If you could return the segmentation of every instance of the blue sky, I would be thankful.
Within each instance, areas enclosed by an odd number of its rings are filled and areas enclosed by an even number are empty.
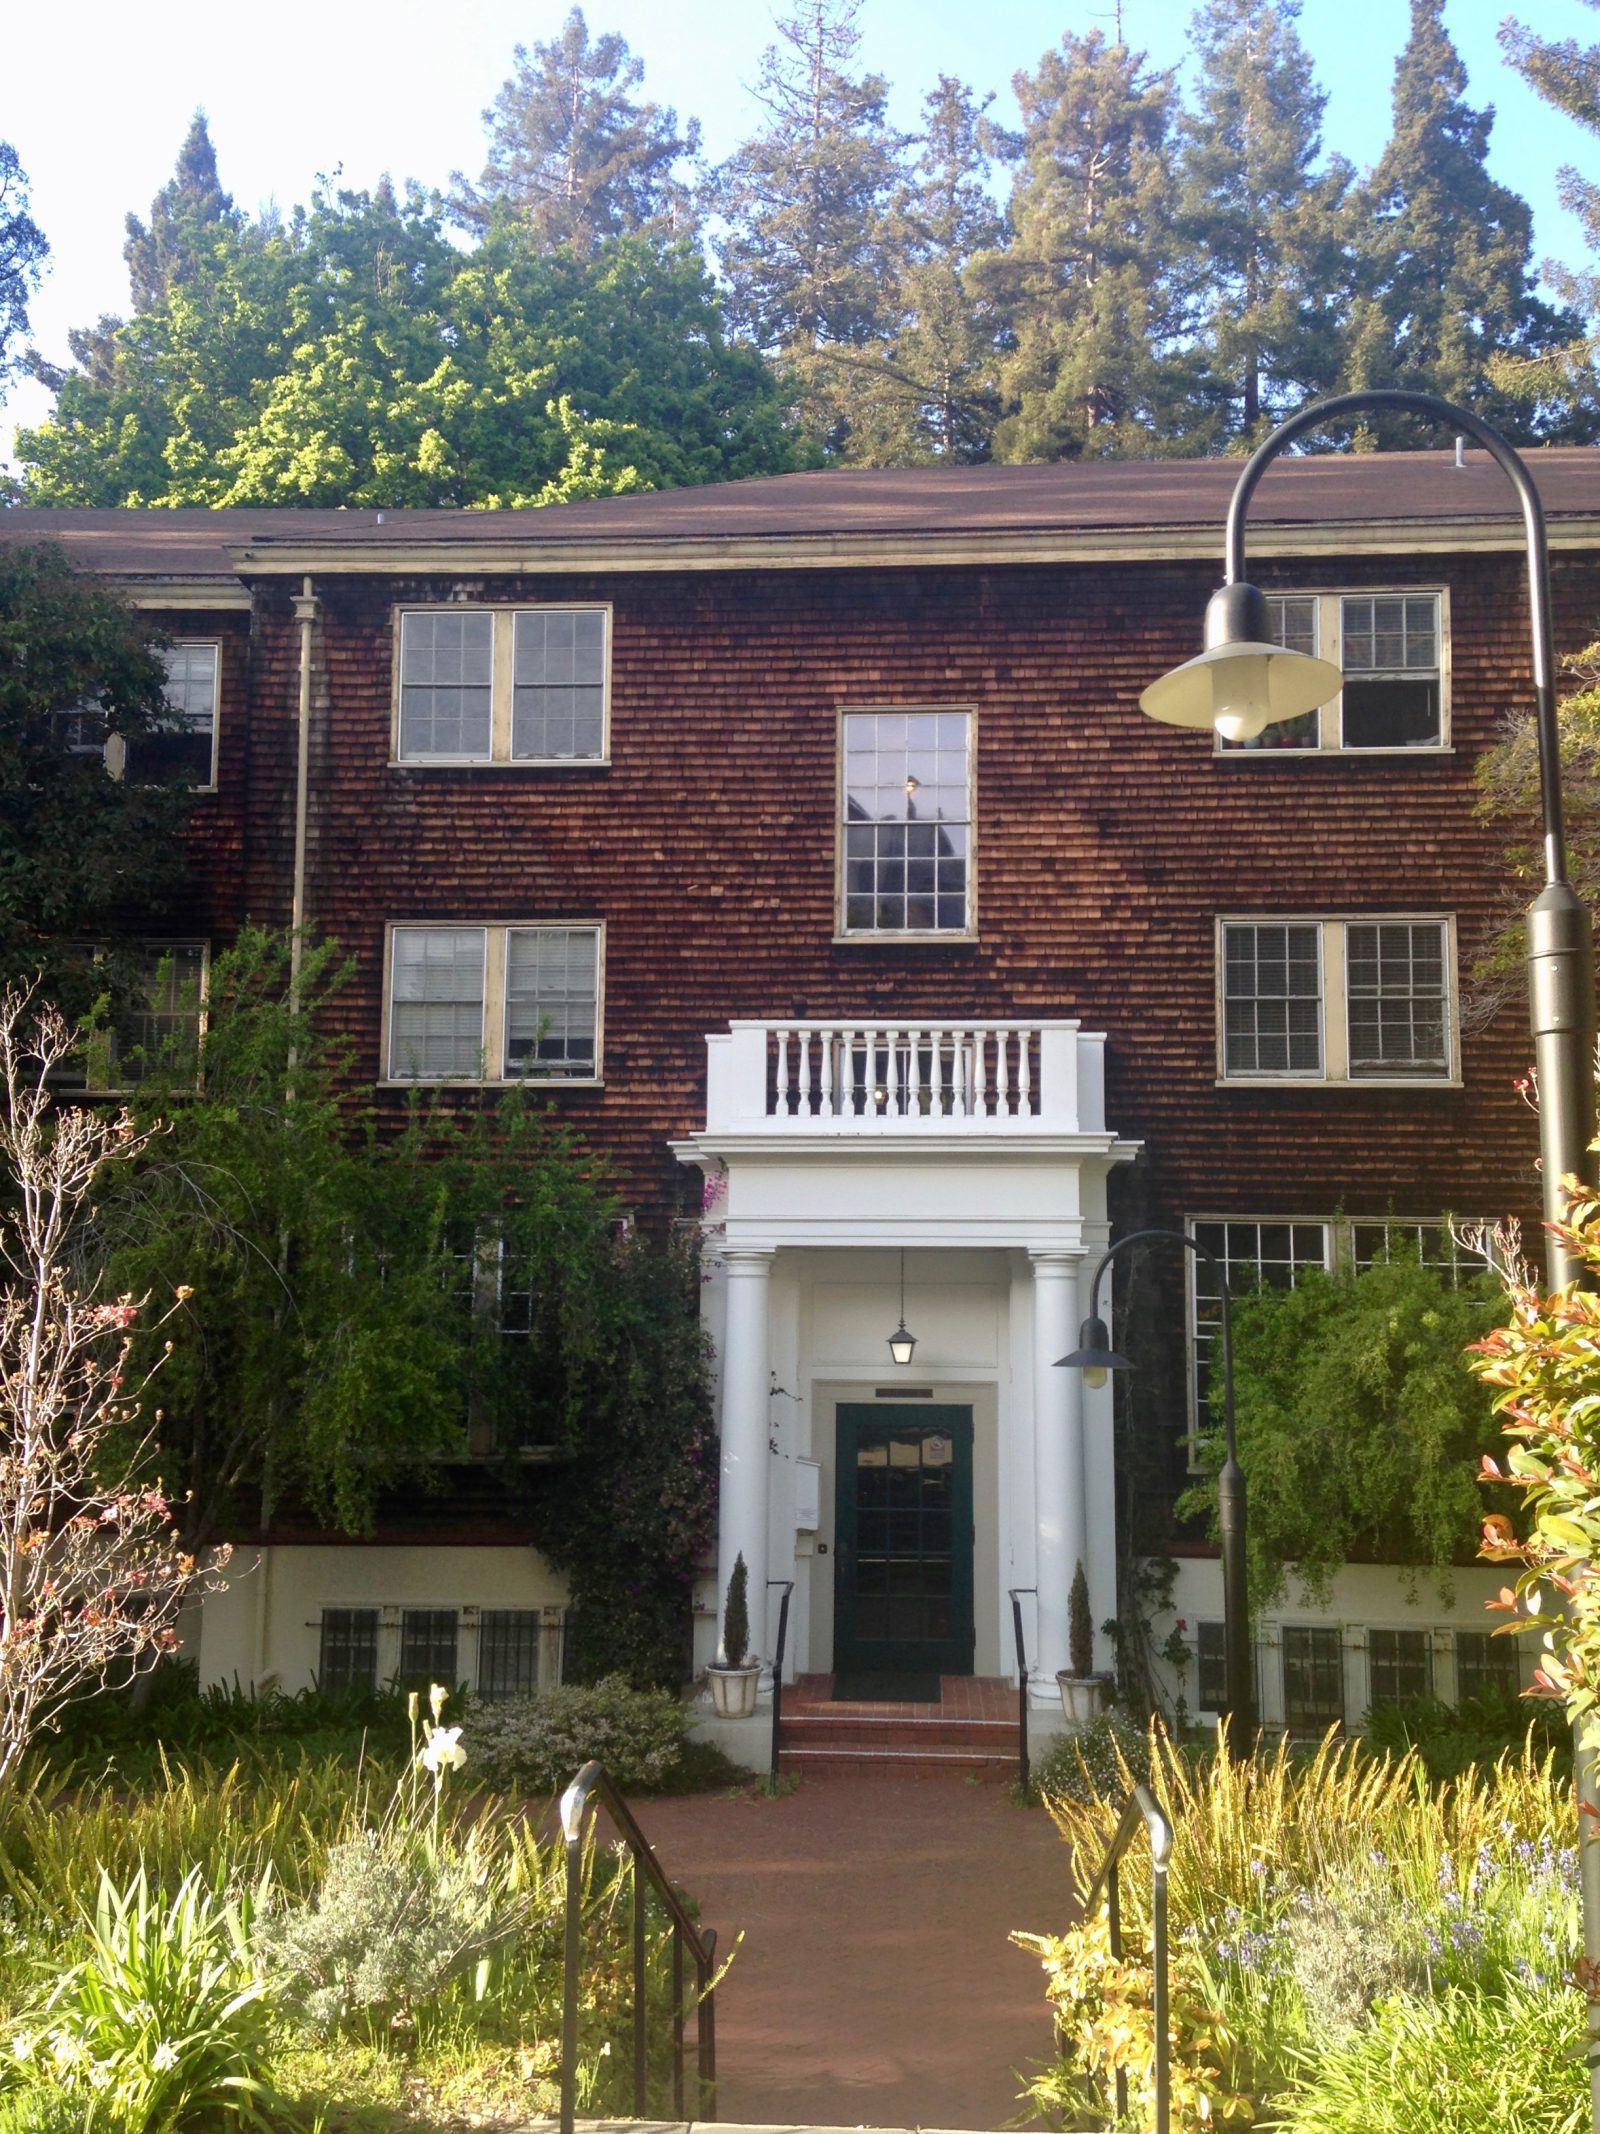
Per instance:
[[[217,0],[76,0],[70,11],[14,9],[5,31],[0,136],[12,140],[32,181],[34,214],[53,246],[52,272],[33,307],[34,340],[54,359],[66,358],[66,329],[126,306],[122,216],[143,211],[168,174],[194,107],[207,109],[224,182],[244,208],[305,199],[317,175],[342,167],[346,182],[367,186],[383,171],[437,185],[483,161],[482,110],[510,71],[513,44],[552,36],[566,14],[566,0],[405,0],[278,0],[268,9],[221,6]],[[1034,0],[864,0],[862,59],[894,84],[893,117],[906,126],[940,70],[996,93],[995,116],[1014,117],[1010,80],[1067,32],[1114,27],[1115,0],[1089,5]],[[760,119],[750,91],[772,29],[770,7],[710,0],[590,0],[590,30],[618,29],[645,64],[647,93],[701,119],[709,157],[725,155]],[[1469,71],[1471,100],[1497,107],[1491,166],[1533,204],[1539,256],[1582,257],[1576,226],[1556,203],[1556,169],[1568,161],[1600,176],[1600,144],[1539,102],[1500,61],[1494,31],[1509,7],[1492,0],[1447,0],[1446,18]],[[1305,0],[1300,25],[1330,99],[1324,140],[1362,164],[1374,160],[1386,136],[1393,65],[1409,24],[1408,0]],[[1123,0],[1124,35],[1160,66],[1184,66],[1193,0]],[[1600,17],[1576,0],[1524,0],[1519,12],[1548,37],[1600,38]],[[13,423],[42,417],[49,397],[19,385],[0,418],[0,455]]]

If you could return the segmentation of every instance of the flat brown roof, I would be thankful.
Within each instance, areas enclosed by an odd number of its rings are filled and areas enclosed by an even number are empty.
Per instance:
[[[877,560],[906,547],[981,553],[991,542],[1008,555],[1084,537],[1116,537],[1124,553],[1148,544],[1152,553],[1220,553],[1223,518],[1242,463],[1229,459],[1095,462],[905,470],[826,470],[517,511],[276,509],[16,509],[0,512],[0,539],[58,539],[84,568],[115,577],[190,581],[276,573],[294,567],[389,570],[430,553],[475,551],[485,564],[559,554],[569,568],[588,549],[596,561],[622,565],[634,551],[651,551],[649,569],[714,546],[726,564],[795,558],[808,546],[825,550],[828,561]],[[1448,529],[1512,527],[1518,510],[1511,486],[1483,452],[1469,450],[1463,468],[1445,451],[1306,456],[1281,460],[1267,473],[1251,506],[1252,529],[1428,527],[1428,548],[1449,548]],[[1600,518],[1600,449],[1569,447],[1531,451],[1526,456],[1550,521]]]

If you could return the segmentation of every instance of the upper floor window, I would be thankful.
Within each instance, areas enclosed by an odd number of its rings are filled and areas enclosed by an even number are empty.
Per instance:
[[[390,929],[387,1054],[389,1079],[450,1082],[497,1082],[536,1078],[591,1081],[599,1079],[602,928],[592,925],[395,926]]]
[[[609,610],[602,606],[568,606],[513,610],[449,608],[404,611],[400,614],[395,745],[396,761],[410,764],[544,764],[605,761],[607,747]]]
[[[1259,738],[1241,744],[1218,743],[1226,752],[1380,752],[1443,748],[1448,740],[1445,600],[1440,592],[1380,592],[1372,593],[1292,593],[1267,596],[1270,625],[1275,642],[1342,667],[1346,683],[1340,697],[1298,719],[1269,726]]]
[[[1328,1082],[1451,1080],[1455,1069],[1450,973],[1453,961],[1452,925],[1446,917],[1374,919],[1222,920],[1220,924],[1220,1066],[1223,1079]]]
[[[893,937],[964,934],[972,929],[971,839],[971,714],[957,710],[863,710],[842,714],[842,931],[846,936]]]
[[[220,643],[186,639],[161,653],[166,672],[167,724],[135,736],[107,735],[105,712],[92,702],[75,704],[57,714],[57,730],[70,754],[102,756],[110,776],[143,785],[186,784],[203,790],[216,785]]]

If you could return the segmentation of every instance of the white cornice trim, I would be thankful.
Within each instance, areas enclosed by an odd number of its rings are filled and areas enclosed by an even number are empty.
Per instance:
[[[244,578],[288,575],[475,576],[693,572],[782,569],[989,567],[1023,564],[1214,562],[1221,569],[1223,535],[1220,523],[1193,529],[783,535],[607,540],[500,541],[229,546],[229,557]],[[1250,555],[1294,558],[1521,552],[1524,539],[1520,521],[1432,518],[1374,524],[1261,525],[1249,536]],[[1558,521],[1547,529],[1552,551],[1578,551],[1600,547],[1599,515]]]
[[[1091,1161],[1115,1163],[1133,1161],[1144,1144],[1110,1134],[979,1132],[955,1135],[934,1132],[885,1135],[800,1135],[780,1130],[769,1133],[700,1133],[667,1144],[680,1163],[699,1164],[707,1159],[787,1166],[793,1163],[874,1166],[916,1163],[932,1168],[947,1166],[1003,1165],[1019,1159],[1068,1163]]]
[[[146,578],[121,573],[109,581],[134,605],[142,609],[165,609],[177,611],[250,612],[253,606],[253,596],[249,587],[239,582],[220,578],[153,581]]]

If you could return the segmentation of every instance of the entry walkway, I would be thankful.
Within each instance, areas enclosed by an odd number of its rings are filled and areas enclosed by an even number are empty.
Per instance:
[[[640,1804],[641,1825],[669,1874],[693,1895],[724,1949],[742,1927],[745,1940],[717,1997],[718,2115],[724,2123],[1001,2129],[1020,2113],[1020,2072],[1050,2056],[1051,2029],[1039,1963],[1006,1939],[1013,1927],[1049,1932],[1065,1922],[1071,1898],[1067,1851],[1044,1811],[1017,1808],[1004,1787],[940,1773],[923,1776],[853,1773],[808,1774],[795,1792],[781,1799],[705,1796]]]

